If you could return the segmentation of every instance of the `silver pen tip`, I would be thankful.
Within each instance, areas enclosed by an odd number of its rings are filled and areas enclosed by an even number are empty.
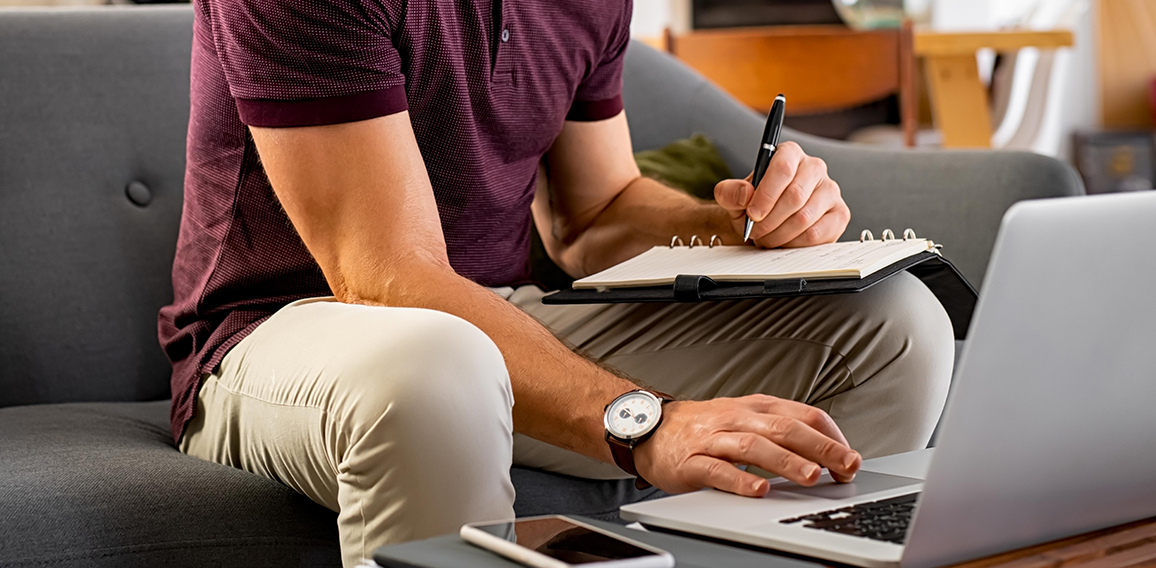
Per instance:
[[[743,238],[744,243],[748,241],[750,237],[751,232],[753,228],[753,221],[748,217],[746,221]]]

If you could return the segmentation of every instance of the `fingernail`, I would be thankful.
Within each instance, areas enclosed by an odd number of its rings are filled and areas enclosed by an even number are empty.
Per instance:
[[[763,480],[757,480],[752,483],[751,487],[753,491],[757,493],[761,492],[762,488]]]
[[[857,452],[852,451],[848,454],[843,463],[843,464],[846,469],[850,469],[854,464],[859,455]]]
[[[739,201],[741,206],[746,207],[750,200],[752,191],[748,186],[743,186],[740,191],[739,197]]]
[[[760,208],[752,207],[747,210],[748,216],[757,221],[761,221],[764,216],[763,212]]]
[[[812,464],[808,464],[803,467],[802,472],[804,477],[808,479],[815,475],[820,469],[817,465]]]

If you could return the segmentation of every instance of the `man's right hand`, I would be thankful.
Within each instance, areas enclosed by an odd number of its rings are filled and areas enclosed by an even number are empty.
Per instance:
[[[663,421],[652,437],[635,448],[635,463],[641,477],[668,493],[681,493],[708,487],[746,496],[763,497],[769,490],[769,482],[762,477],[740,470],[735,464],[753,465],[805,486],[815,485],[821,474],[821,467],[826,467],[837,481],[850,482],[861,465],[862,457],[851,448],[833,420],[823,411],[804,404],[765,395],[752,395],[739,398],[722,398],[706,401],[679,401],[666,404],[663,411]]]

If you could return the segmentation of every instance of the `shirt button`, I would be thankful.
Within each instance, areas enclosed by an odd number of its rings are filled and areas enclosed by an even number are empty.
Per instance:
[[[508,41],[510,37],[510,33],[508,28],[506,28],[502,30],[501,37],[501,41],[504,42],[508,42]]]

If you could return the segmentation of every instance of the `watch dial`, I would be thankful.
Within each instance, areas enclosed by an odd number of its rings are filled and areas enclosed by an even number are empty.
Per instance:
[[[612,434],[620,438],[632,439],[648,432],[653,426],[660,412],[654,398],[643,393],[634,393],[618,399],[608,410],[608,427]]]

